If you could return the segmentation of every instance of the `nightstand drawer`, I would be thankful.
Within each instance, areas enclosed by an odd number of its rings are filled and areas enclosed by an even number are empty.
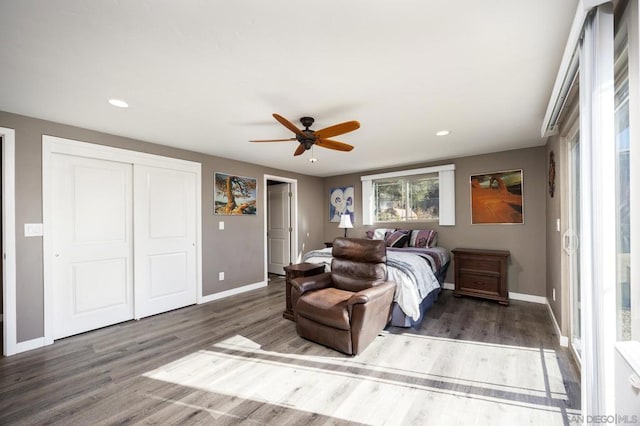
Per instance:
[[[470,290],[490,293],[499,294],[500,282],[500,276],[498,275],[494,276],[469,273],[462,273],[460,276],[460,290]]]
[[[481,271],[494,272],[498,274],[500,273],[501,263],[499,259],[493,258],[489,258],[479,257],[475,258],[465,257],[461,257],[459,260],[459,268],[463,271]]]

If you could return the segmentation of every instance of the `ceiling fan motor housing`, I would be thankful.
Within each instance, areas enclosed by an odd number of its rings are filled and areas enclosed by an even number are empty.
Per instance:
[[[316,138],[313,131],[309,130],[305,130],[301,132],[303,132],[305,136],[301,134],[296,135],[296,138],[300,144],[302,144],[305,148],[305,150],[309,150],[314,143],[315,145],[316,139]]]
[[[308,128],[315,122],[314,118],[310,117],[304,117],[300,118],[301,124],[306,128],[300,132],[303,134],[297,134],[296,138],[305,148],[305,150],[309,150],[316,141],[316,136],[314,135],[314,131]]]

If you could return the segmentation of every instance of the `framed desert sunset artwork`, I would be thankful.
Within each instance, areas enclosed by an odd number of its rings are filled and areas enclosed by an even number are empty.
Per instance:
[[[471,206],[471,224],[524,224],[523,203],[523,173],[521,169],[515,170],[501,171],[483,174],[471,175],[470,180]]]

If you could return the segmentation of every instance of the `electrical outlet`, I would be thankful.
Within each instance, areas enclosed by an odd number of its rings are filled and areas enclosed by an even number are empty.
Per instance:
[[[219,230],[224,230],[225,228],[225,226],[224,221],[219,221]]]
[[[552,290],[552,298],[555,303],[556,300],[556,292],[554,287]]]
[[[225,273],[223,272],[219,272],[219,280],[222,281],[225,279]],[[554,299],[555,301],[555,298]]]
[[[43,236],[43,224],[39,223],[25,223],[24,226],[24,236],[27,237]]]

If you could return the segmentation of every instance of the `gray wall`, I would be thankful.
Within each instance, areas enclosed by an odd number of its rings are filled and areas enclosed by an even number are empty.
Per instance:
[[[207,295],[263,281],[264,277],[264,234],[263,175],[267,174],[296,179],[298,183],[299,209],[299,246],[301,250],[321,246],[323,239],[323,225],[321,216],[323,179],[197,153],[74,127],[0,111],[0,126],[15,129],[16,135],[16,246],[17,272],[17,341],[22,342],[43,336],[43,262],[42,239],[37,237],[24,238],[23,223],[42,223],[42,134],[50,135],[193,161],[202,163],[202,218],[203,294]],[[258,215],[249,217],[213,216],[213,175],[214,170],[258,178]],[[218,231],[218,220],[225,220],[225,231]],[[218,281],[218,271],[225,271],[225,281]]]
[[[343,235],[343,230],[337,228],[337,223],[329,223],[329,193],[331,188],[351,185],[355,187],[355,220],[354,229],[349,230],[349,237],[363,237],[366,230],[370,228],[381,227],[412,229],[431,228],[438,231],[438,244],[450,250],[459,247],[509,250],[511,254],[509,265],[509,291],[514,292],[547,297],[546,280],[546,154],[545,147],[530,148],[483,155],[465,157],[444,161],[417,164],[407,167],[371,171],[363,173],[344,175],[326,178],[324,183],[323,210],[325,227],[324,240],[329,241],[338,236]],[[436,223],[392,223],[362,227],[362,208],[360,176],[384,172],[446,164],[456,164],[455,178],[456,182],[456,225],[452,227],[448,226],[440,226]],[[471,225],[469,175],[511,169],[523,169],[524,225]],[[449,268],[446,282],[453,283],[453,268]]]

